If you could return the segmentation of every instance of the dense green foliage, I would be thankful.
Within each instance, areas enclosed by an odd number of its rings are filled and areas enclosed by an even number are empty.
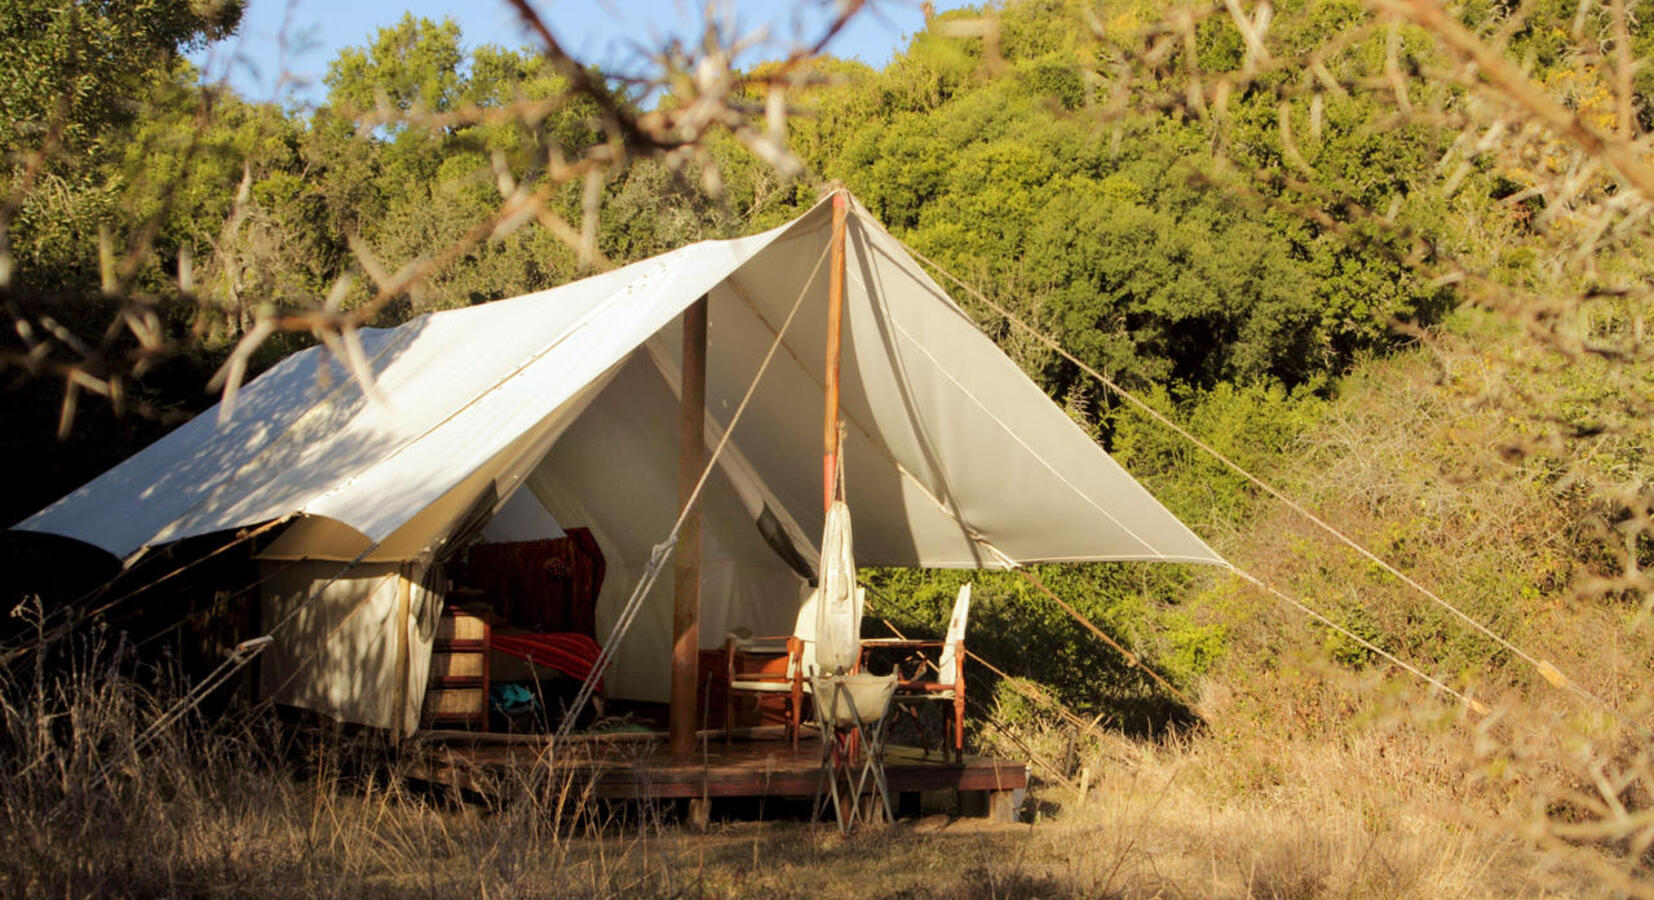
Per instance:
[[[241,15],[241,0],[204,3],[181,0],[136,0],[108,3],[65,3],[54,0],[11,0],[0,20],[0,149],[9,154],[27,148],[39,148],[43,137],[86,151],[95,140],[115,136],[110,129],[132,121],[134,111],[125,101],[142,94],[148,80],[171,66],[181,48],[222,38],[232,32]]]

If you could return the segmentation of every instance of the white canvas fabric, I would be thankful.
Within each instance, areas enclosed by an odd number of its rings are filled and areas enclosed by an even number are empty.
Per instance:
[[[853,553],[853,530],[849,507],[843,500],[835,500],[828,509],[821,546],[820,588],[814,636],[816,641],[815,657],[823,671],[831,673],[850,672],[855,666],[859,658],[862,609],[856,583],[856,568]]]
[[[623,365],[608,387],[527,475],[525,490],[537,497],[560,523],[589,527],[603,555],[606,571],[598,603],[597,634],[606,636],[644,571],[653,547],[666,538],[677,515],[677,458],[678,398],[656,367],[640,354]],[[785,634],[809,586],[767,547],[754,523],[756,516],[736,486],[740,473],[722,464],[709,479],[701,501],[703,521],[700,635],[703,649],[721,647],[724,634],[741,625],[756,634]],[[672,620],[672,579],[660,577],[643,603],[604,682],[610,696],[665,700],[668,694]]]
[[[957,680],[958,668],[958,660],[956,650],[965,639],[973,583],[967,581],[958,592],[937,664],[938,682],[945,684],[952,684]]]
[[[561,538],[566,534],[532,491],[520,488],[503,502],[499,510],[483,529],[482,540],[487,543],[507,543]]]
[[[342,575],[339,562],[261,563],[261,576],[267,578],[263,598],[265,621],[274,622],[295,609],[299,610],[282,635],[260,658],[260,685],[263,696],[352,722],[411,733],[417,729],[442,598],[425,587],[425,568],[391,563],[364,563]],[[395,708],[398,596],[402,575],[410,578],[410,613],[408,623],[409,675],[400,716]]]
[[[124,558],[143,547],[300,513],[333,519],[361,533],[357,545],[385,542],[473,475],[492,475],[517,460],[501,452],[565,424],[579,395],[741,261],[776,237],[779,229],[749,238],[690,247],[550,291],[421,317],[391,330],[366,330],[361,334],[384,403],[374,403],[324,349],[312,348],[287,359],[242,389],[234,416],[221,425],[214,409],[187,423],[119,466],[16,527],[78,538]],[[447,524],[448,515],[428,516],[424,533],[403,535],[394,554],[376,558],[409,558]],[[348,560],[356,555],[347,548],[323,545],[305,549]],[[450,504],[462,508],[473,498],[459,497]]]
[[[700,634],[709,648],[734,626],[775,634],[788,627],[809,587],[760,538],[753,519],[767,508],[804,558],[814,562],[824,523],[820,478],[827,271],[803,289],[831,240],[827,201],[787,225],[743,239],[704,242],[552,290],[416,319],[399,328],[362,332],[383,403],[373,403],[323,349],[297,353],[246,385],[227,423],[210,411],[16,527],[77,538],[125,559],[148,546],[298,514],[264,558],[390,562],[431,559],[481,499],[533,497],[560,526],[592,528],[608,566],[599,606],[599,634],[605,634],[656,543],[665,538],[676,513],[676,404],[683,309],[708,295],[707,443],[717,443],[800,291],[803,305],[720,461],[704,502],[707,533]],[[990,341],[885,231],[852,201],[848,235],[841,409],[846,426],[846,496],[856,515],[854,556],[861,565],[992,567],[1043,561],[1136,560],[1222,564],[1222,560],[1125,473]],[[670,651],[670,589],[664,580],[649,597],[609,676],[610,694],[664,700]]]

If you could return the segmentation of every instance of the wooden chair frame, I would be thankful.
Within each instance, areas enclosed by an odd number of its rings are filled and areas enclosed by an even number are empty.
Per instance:
[[[901,704],[923,701],[952,701],[952,715],[947,718],[947,744],[956,762],[963,761],[963,729],[966,700],[965,652],[963,640],[952,642],[956,663],[954,680],[945,682],[925,677],[935,674],[937,664],[925,656],[924,650],[942,651],[948,647],[949,642],[941,640],[863,639],[863,656],[871,649],[909,651],[909,655],[895,666],[899,677],[894,703]],[[903,663],[919,663],[911,678],[901,671]]]
[[[904,704],[920,701],[952,701],[953,708],[949,731],[955,761],[963,763],[963,729],[966,704],[965,645],[964,636],[968,619],[972,585],[968,583],[961,588],[951,615],[947,637],[943,640],[877,639],[863,639],[862,644],[864,670],[866,652],[876,649],[892,649],[908,652],[904,662],[918,662],[919,666],[910,677],[901,672],[902,662],[897,663],[898,684],[895,697],[895,703]],[[949,654],[952,658],[953,679],[944,681],[942,669]],[[925,650],[938,650],[938,659],[934,662],[925,656]],[[936,679],[927,678],[933,671],[937,675]]]
[[[756,636],[741,639],[731,635],[725,639],[727,688],[725,707],[725,722],[726,742],[733,740],[734,707],[737,693],[761,694],[782,692],[760,688],[736,688],[738,683],[775,685],[785,689],[788,701],[786,730],[796,749],[802,715],[802,703],[804,691],[803,658],[803,640],[794,635]],[[737,670],[737,657],[750,651],[742,648],[756,644],[778,645],[785,641],[787,664],[786,674],[779,676],[771,672]]]

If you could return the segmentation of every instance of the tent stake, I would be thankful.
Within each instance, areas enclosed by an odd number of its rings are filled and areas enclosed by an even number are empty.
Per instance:
[[[835,492],[835,476],[839,451],[839,413],[842,318],[846,260],[845,241],[847,210],[846,194],[841,190],[833,195],[828,321],[825,367],[825,406],[823,470],[824,510],[831,507]]]
[[[696,692],[699,639],[699,599],[701,559],[701,516],[698,498],[684,519],[675,550],[674,575],[673,653],[670,698],[668,746],[673,757],[687,758],[692,754],[696,733]],[[683,317],[682,382],[680,412],[679,507],[691,501],[705,461],[704,434],[707,315],[707,299],[705,295],[685,310]]]

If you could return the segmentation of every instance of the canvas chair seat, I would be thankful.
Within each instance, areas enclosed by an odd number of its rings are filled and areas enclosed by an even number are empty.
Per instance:
[[[817,698],[831,696],[831,700],[821,700],[821,717],[834,727],[846,728],[856,724],[867,725],[875,723],[885,715],[897,689],[897,677],[893,675],[880,676],[865,672],[846,675],[831,679],[836,685],[822,686],[830,680],[822,675],[814,679]],[[828,686],[839,688],[828,693]]]
[[[919,701],[926,700],[951,701],[955,699],[958,693],[952,686],[932,690],[921,687],[899,688],[896,694],[896,698],[903,701]]]
[[[731,682],[729,687],[731,691],[752,692],[759,692],[788,693],[793,689],[790,681],[736,680]]]
[[[783,693],[790,694],[787,725],[790,739],[797,745],[804,695],[812,693],[811,678],[817,671],[814,637],[819,594],[818,590],[811,592],[796,614],[793,634],[778,636],[756,636],[731,633],[726,639],[726,656],[729,694],[726,706],[726,741],[733,738],[734,706],[738,693],[769,695]],[[777,656],[786,655],[788,661],[784,676],[736,671],[737,656]]]
[[[786,638],[752,637],[733,632],[728,637],[736,652],[744,655],[778,657],[791,653]],[[746,679],[731,677],[730,690],[756,692],[770,692],[787,691],[791,689],[791,662],[789,659],[789,670],[785,679],[779,681],[772,678],[754,678]]]
[[[833,808],[836,821],[842,833],[850,833],[858,820],[894,822],[883,765],[891,707],[898,679],[895,674],[881,676],[863,672],[814,677],[815,717],[822,736],[822,751],[816,799],[811,820],[817,820],[830,804]],[[871,789],[871,794],[865,807],[861,797]]]

